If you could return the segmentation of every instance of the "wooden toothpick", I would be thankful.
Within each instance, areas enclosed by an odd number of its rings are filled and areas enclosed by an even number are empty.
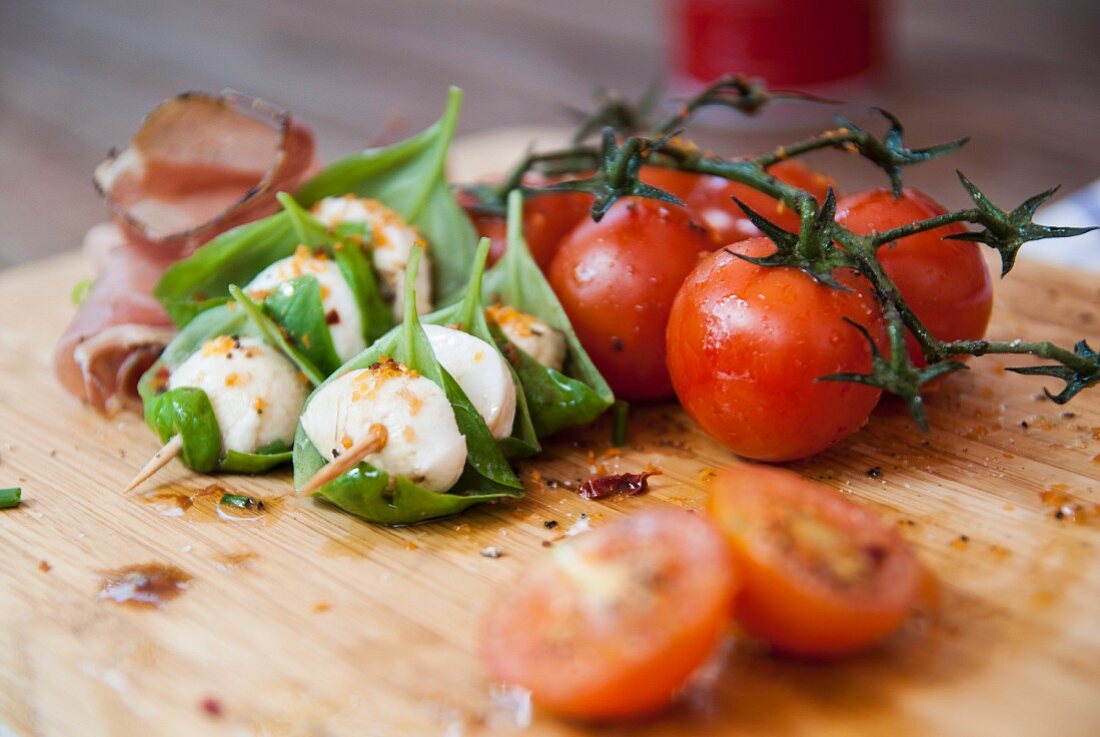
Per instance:
[[[124,490],[124,494],[132,491],[181,454],[182,450],[182,436],[178,434],[171,437],[165,445],[155,453]]]
[[[297,490],[297,494],[302,495],[310,494],[354,467],[367,455],[379,452],[385,447],[388,441],[388,432],[385,426],[378,424],[372,424],[366,436],[323,467],[301,487]]]

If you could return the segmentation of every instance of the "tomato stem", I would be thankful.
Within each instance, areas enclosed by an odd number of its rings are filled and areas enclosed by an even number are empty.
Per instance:
[[[873,108],[888,124],[880,137],[838,116],[834,128],[752,158],[725,159],[705,154],[698,147],[676,135],[701,108],[723,106],[751,116],[775,100],[790,99],[830,102],[799,93],[768,90],[761,81],[730,74],[715,81],[658,125],[645,124],[653,99],[631,110],[622,98],[605,92],[601,109],[585,118],[572,146],[562,151],[526,155],[503,186],[518,188],[525,173],[535,168],[560,174],[597,172],[593,177],[550,185],[540,191],[569,190],[591,192],[596,196],[592,214],[597,221],[616,199],[629,194],[680,203],[668,193],[637,181],[642,163],[735,181],[779,200],[801,216],[799,234],[788,233],[738,202],[752,222],[778,245],[776,254],[759,259],[732,253],[765,267],[796,267],[833,288],[845,289],[832,275],[835,268],[853,268],[871,282],[887,323],[889,358],[884,358],[872,340],[873,364],[871,373],[834,375],[821,379],[871,384],[903,397],[921,428],[927,427],[920,392],[923,385],[943,374],[966,368],[954,356],[1000,354],[1030,355],[1057,362],[1051,365],[1010,368],[1014,372],[1055,377],[1066,384],[1052,399],[1062,404],[1084,389],[1100,383],[1100,356],[1082,340],[1070,350],[1045,341],[939,341],[923,325],[878,261],[878,249],[885,244],[954,223],[971,223],[981,229],[944,236],[951,239],[985,243],[1001,255],[1003,277],[1010,271],[1020,248],[1029,241],[1076,236],[1094,229],[1047,226],[1032,222],[1037,208],[1057,191],[1057,187],[1033,196],[1011,211],[999,208],[960,171],[958,177],[975,206],[862,237],[834,222],[835,200],[831,192],[822,204],[809,193],[768,173],[769,166],[816,150],[836,149],[860,155],[886,172],[895,196],[902,194],[901,168],[949,154],[968,142],[966,138],[924,148],[911,148],[904,144],[904,128],[896,116],[880,108]],[[911,362],[906,346],[906,331],[915,337],[929,365],[920,369]],[[582,143],[598,128],[594,120],[603,125],[601,148]],[[647,127],[655,133],[651,139],[638,134]],[[856,326],[871,341],[865,326]]]
[[[935,229],[949,224],[963,222],[975,222],[980,216],[979,210],[974,209],[951,212],[925,220],[914,222],[903,226],[872,234],[873,245],[877,247],[884,245],[908,236]]]

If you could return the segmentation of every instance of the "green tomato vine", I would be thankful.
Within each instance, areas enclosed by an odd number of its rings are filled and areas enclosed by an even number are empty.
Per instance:
[[[739,202],[748,217],[778,247],[775,253],[765,258],[746,258],[759,266],[797,268],[831,288],[846,289],[831,276],[838,267],[856,270],[872,284],[887,326],[888,346],[876,346],[865,326],[852,323],[871,343],[873,369],[867,374],[848,373],[825,376],[818,380],[854,382],[874,386],[903,398],[919,427],[927,428],[921,388],[942,375],[968,368],[954,357],[999,354],[1034,356],[1054,363],[1008,368],[1015,373],[1055,377],[1065,383],[1060,393],[1047,395],[1059,405],[1100,382],[1100,355],[1081,339],[1071,350],[1046,341],[937,340],[921,323],[877,259],[879,246],[951,223],[966,223],[979,228],[946,237],[985,244],[999,252],[1002,278],[1012,270],[1021,246],[1035,240],[1077,236],[1095,228],[1054,227],[1034,223],[1034,212],[1058,190],[1048,189],[1008,211],[996,205],[960,171],[957,176],[975,206],[862,237],[835,222],[835,198],[831,190],[821,204],[814,196],[769,174],[769,166],[813,151],[830,148],[856,153],[884,171],[896,196],[901,196],[903,168],[955,152],[967,142],[966,138],[926,148],[907,147],[901,122],[889,112],[874,107],[888,125],[881,137],[840,117],[835,128],[757,156],[728,159],[706,154],[682,136],[686,125],[704,107],[725,107],[751,115],[777,99],[830,102],[795,92],[769,90],[761,81],[731,74],[716,81],[661,122],[650,122],[656,106],[652,90],[635,106],[613,93],[601,93],[598,109],[587,115],[576,113],[579,125],[571,146],[557,151],[525,154],[499,187],[476,187],[480,208],[501,211],[508,192],[520,188],[529,197],[556,191],[577,191],[593,194],[592,217],[598,221],[620,197],[639,196],[682,204],[674,195],[641,182],[637,175],[643,164],[726,178],[775,197],[801,216],[800,232],[790,234]],[[524,177],[532,171],[552,176],[587,175],[541,187],[526,186]],[[906,329],[916,337],[928,365],[915,366],[906,349]],[[599,131],[599,144],[590,140]]]

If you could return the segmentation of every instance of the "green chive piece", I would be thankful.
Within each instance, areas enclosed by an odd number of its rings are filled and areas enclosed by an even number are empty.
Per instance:
[[[71,298],[74,305],[80,305],[94,284],[94,280],[90,278],[86,278],[77,282],[74,286],[71,294]]]
[[[14,508],[20,505],[21,501],[21,488],[17,487],[0,489],[0,509]]]
[[[250,496],[233,494],[223,494],[219,502],[222,505],[229,506],[241,509],[256,510],[263,510],[264,504],[262,500],[258,500]]]
[[[616,400],[611,408],[612,418],[612,433],[611,442],[614,447],[621,447],[625,445],[627,440],[627,425],[629,410],[629,403],[623,400]]]

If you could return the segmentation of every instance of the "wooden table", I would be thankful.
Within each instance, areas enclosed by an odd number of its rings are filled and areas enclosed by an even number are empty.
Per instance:
[[[126,496],[120,490],[158,444],[134,414],[103,420],[64,393],[47,368],[52,344],[71,314],[70,289],[86,272],[79,256],[68,254],[0,272],[0,486],[22,485],[26,502],[0,517],[0,737],[243,735],[440,736],[522,734],[558,737],[602,734],[671,735],[922,735],[1090,737],[1100,725],[1100,514],[1100,391],[1085,393],[1069,407],[1057,407],[1040,395],[1043,382],[1004,372],[1002,359],[981,359],[971,372],[953,376],[930,401],[931,434],[923,437],[895,402],[882,404],[866,428],[829,453],[794,466],[895,519],[941,584],[940,606],[913,618],[900,634],[864,656],[826,667],[776,659],[743,642],[735,644],[714,690],[652,723],[629,729],[593,731],[538,713],[526,731],[516,728],[517,715],[496,698],[475,653],[480,616],[495,593],[548,553],[544,546],[586,513],[596,527],[623,513],[662,504],[701,509],[704,475],[733,460],[673,406],[650,407],[633,414],[630,443],[621,457],[607,458],[607,424],[558,438],[539,459],[521,465],[528,495],[522,502],[473,510],[460,518],[406,529],[377,528],[311,500],[288,500],[289,471],[263,478],[195,476],[177,466],[160,474],[148,497]],[[1047,337],[1063,344],[1098,335],[1100,292],[1095,279],[1028,263],[999,287],[991,337]],[[106,571],[147,562],[173,564],[193,577],[187,590],[160,610],[136,610],[96,598]],[[601,503],[581,500],[572,489],[599,463],[612,472],[641,469],[651,463],[664,470],[647,496]],[[170,501],[214,484],[267,499],[268,512],[250,523],[221,520],[207,497],[184,511]],[[497,135],[462,145],[455,162],[460,173],[472,175],[517,150],[517,136]],[[1080,523],[1054,518],[1062,501],[1083,505]],[[483,547],[500,546],[505,556],[494,560],[478,554]]]

